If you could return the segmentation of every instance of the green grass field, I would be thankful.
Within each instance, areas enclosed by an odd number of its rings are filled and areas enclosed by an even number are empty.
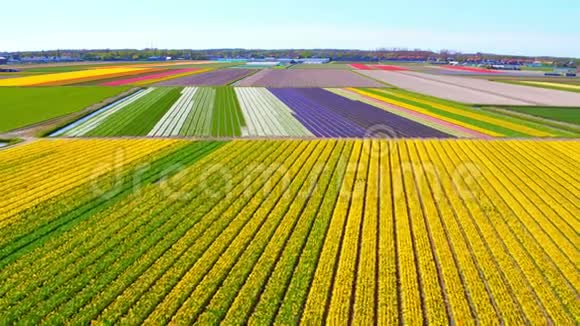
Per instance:
[[[164,88],[158,88],[139,100],[132,103],[121,110],[111,115],[100,125],[86,134],[90,136],[143,136],[147,135],[180,97],[182,88],[174,87],[168,87]]]
[[[580,108],[561,108],[539,107],[507,107],[503,108],[506,109],[530,115],[553,120],[570,123],[576,124],[580,125]]]
[[[214,115],[212,129],[212,135],[218,137],[241,136],[241,127],[245,126],[245,121],[234,89],[230,87],[218,87],[216,90],[216,95],[214,111]]]
[[[25,88],[0,88],[0,120],[0,132],[4,132],[23,127],[50,119],[66,115],[70,113],[76,112],[130,89],[127,87],[45,87],[37,88],[27,87]]]
[[[212,120],[216,94],[216,89],[209,87],[204,88],[200,88],[194,96],[194,102],[193,107],[186,119],[180,134],[188,136],[209,136],[212,132]]]

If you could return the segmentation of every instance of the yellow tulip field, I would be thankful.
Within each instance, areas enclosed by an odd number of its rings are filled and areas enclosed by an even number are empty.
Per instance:
[[[474,140],[463,139],[349,140],[267,140],[199,141],[143,138],[139,139],[48,139],[35,141],[0,150],[0,303],[1,324],[81,324],[110,325],[211,324],[358,325],[533,324],[576,325],[580,322],[578,233],[580,229],[580,143],[575,140]]]

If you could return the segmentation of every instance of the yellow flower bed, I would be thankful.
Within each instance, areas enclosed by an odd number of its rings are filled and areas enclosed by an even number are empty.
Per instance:
[[[371,98],[375,99],[398,106],[407,109],[420,113],[424,115],[433,117],[443,121],[451,123],[464,128],[476,131],[485,135],[496,137],[502,137],[505,135],[465,123],[464,122],[431,112],[418,106],[408,104],[404,102],[398,101],[385,96],[380,96],[375,94],[352,88],[348,89],[352,91]]]
[[[3,246],[0,274],[0,320],[29,322],[35,318],[53,324],[65,319],[73,324],[97,323],[146,324],[261,324],[446,325],[576,325],[580,314],[577,237],[580,224],[578,158],[580,142],[573,140],[518,140],[408,139],[232,141],[196,161],[182,162],[197,151],[184,150],[180,145],[214,144],[181,140],[43,140],[0,150],[0,242]],[[127,196],[99,197],[89,211],[76,195],[117,188],[117,175],[124,175],[128,186],[150,171],[146,184],[126,188]]]
[[[211,71],[214,69],[207,68],[209,69],[203,69],[176,74],[154,79],[149,79],[134,83],[133,83],[129,85],[142,86],[150,85],[152,84],[164,81],[183,77],[191,75],[199,74]]]
[[[508,129],[526,134],[531,136],[540,137],[547,137],[554,136],[553,134],[515,123],[510,122],[499,118],[494,118],[486,115],[459,109],[446,105],[416,97],[399,93],[395,93],[387,91],[383,91],[383,93],[388,94],[412,101],[428,105],[437,109],[469,118],[485,122]]]
[[[0,175],[4,181],[0,183],[0,190],[3,190],[0,200],[2,204],[0,208],[0,227],[10,223],[12,219],[17,217],[20,212],[53,198],[80,185],[89,183],[95,179],[113,171],[121,172],[125,166],[154,152],[179,142],[173,140],[147,141],[103,140],[41,140],[33,143],[4,150],[0,152],[0,161],[4,162],[9,161],[15,165],[7,165]],[[23,165],[17,163],[22,161],[28,162]],[[83,156],[78,156],[78,152],[84,152]],[[6,173],[10,178],[4,177]]]
[[[543,86],[555,87],[576,90],[580,90],[580,85],[567,84],[563,83],[542,82],[534,81],[521,81],[520,83],[532,85]]]
[[[38,86],[43,85],[50,86],[52,83],[62,85],[64,84],[78,82],[78,80],[85,80],[89,77],[91,80],[98,79],[103,79],[112,76],[116,76],[141,73],[151,71],[151,69],[143,68],[127,68],[117,67],[115,68],[103,68],[77,71],[40,75],[6,79],[0,80],[0,86]]]
[[[531,136],[544,137],[555,136],[552,134],[529,127],[523,125],[510,122],[503,119],[491,117],[486,115],[455,108],[451,106],[404,94],[397,92],[382,91],[383,93],[392,95],[397,97],[424,104],[440,110],[485,122],[508,129],[523,133]]]

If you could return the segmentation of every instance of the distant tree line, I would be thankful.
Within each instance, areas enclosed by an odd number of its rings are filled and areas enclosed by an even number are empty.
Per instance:
[[[176,59],[199,60],[206,60],[218,58],[252,58],[261,59],[270,57],[275,58],[330,58],[335,61],[364,61],[373,62],[394,60],[407,61],[444,61],[449,60],[466,61],[509,60],[525,62],[536,60],[562,62],[574,62],[580,65],[580,58],[528,57],[477,53],[473,54],[461,53],[455,51],[443,50],[436,52],[417,49],[388,49],[383,48],[371,51],[357,50],[329,49],[301,49],[279,50],[249,49],[220,49],[198,50],[152,49],[110,49],[76,50],[29,51],[6,53],[15,59],[34,57],[64,57],[72,59],[94,61],[112,61],[145,60],[169,57]]]

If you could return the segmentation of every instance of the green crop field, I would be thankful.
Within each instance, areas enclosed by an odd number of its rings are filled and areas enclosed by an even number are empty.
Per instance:
[[[147,134],[171,107],[180,96],[180,92],[182,88],[175,87],[159,88],[155,89],[140,101],[129,104],[126,108],[111,115],[100,125],[88,133],[89,136],[143,136]]]
[[[59,87],[55,88],[49,87],[32,88],[0,88],[0,132],[4,132],[65,115],[70,113],[79,111],[91,105],[99,102],[128,90],[128,87]]]
[[[183,135],[192,136],[204,136],[211,135],[212,129],[212,121],[216,92],[217,91],[213,88],[208,87],[198,90],[194,97],[194,103],[191,112],[187,117],[184,123],[182,131]]]
[[[212,135],[218,137],[237,136],[241,136],[241,127],[245,125],[244,118],[234,89],[230,87],[218,87],[216,90],[216,95],[213,124],[212,129]]]
[[[542,136],[573,137],[577,136],[578,134],[548,126],[524,119],[500,114],[492,112],[473,108],[467,105],[455,102],[421,94],[398,89],[381,90],[379,89],[362,89],[366,92],[390,102],[391,103],[396,103],[420,110],[424,110],[428,115],[442,118],[462,126],[469,126],[481,131],[488,131],[496,136],[519,137]]]
[[[580,125],[580,108],[563,108],[529,107],[505,107],[506,109],[539,117],[558,121],[576,124]]]

